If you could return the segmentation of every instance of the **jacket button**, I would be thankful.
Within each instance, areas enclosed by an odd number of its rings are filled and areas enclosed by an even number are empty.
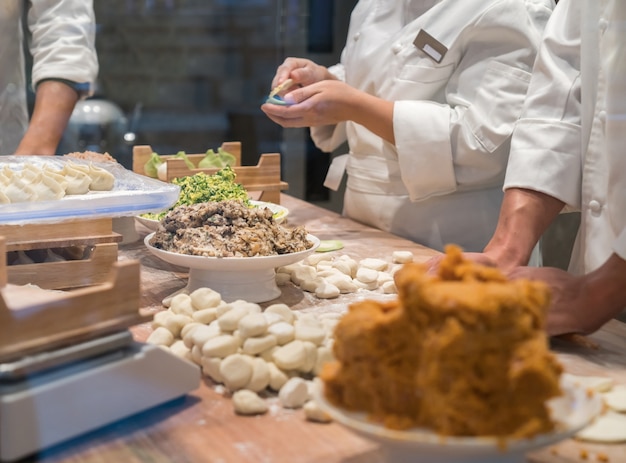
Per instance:
[[[602,207],[600,203],[596,200],[591,200],[589,203],[589,209],[594,213],[598,213],[601,211]]]
[[[601,18],[598,23],[598,26],[601,33],[604,33],[608,27],[609,23],[608,22],[605,18]]]
[[[396,54],[397,54],[401,51],[403,47],[401,43],[394,43],[391,48],[393,53]]]

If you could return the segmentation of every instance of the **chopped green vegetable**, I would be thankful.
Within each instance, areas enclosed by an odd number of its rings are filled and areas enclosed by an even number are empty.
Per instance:
[[[342,249],[344,246],[342,242],[338,240],[321,240],[319,246],[316,250],[316,252],[326,252],[338,250]]]
[[[172,183],[180,186],[180,192],[178,201],[169,210],[158,213],[150,213],[142,214],[142,217],[159,220],[165,216],[167,212],[181,205],[187,205],[205,202],[216,202],[229,199],[235,199],[240,200],[246,204],[249,204],[248,193],[242,185],[235,182],[236,173],[229,165],[212,175],[208,175],[202,172],[189,176],[173,179]]]
[[[148,160],[144,165],[144,172],[148,177],[157,178],[158,176],[157,172],[158,168],[163,162],[162,158],[155,152],[153,152]]]

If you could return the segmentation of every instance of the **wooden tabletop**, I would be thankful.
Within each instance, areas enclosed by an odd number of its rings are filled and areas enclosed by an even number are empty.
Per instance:
[[[50,449],[30,460],[43,462],[136,463],[185,462],[194,463],[266,462],[271,463],[382,463],[384,459],[375,444],[361,438],[336,423],[322,424],[305,421],[302,410],[286,410],[273,401],[268,413],[262,416],[246,417],[235,415],[231,402],[210,380],[204,378],[200,387],[182,399],[160,406]],[[355,258],[375,257],[390,260],[394,250],[411,250],[416,261],[425,260],[437,253],[420,245],[362,225],[321,208],[286,195],[281,195],[281,204],[289,208],[288,225],[305,225],[308,231],[322,240],[339,239],[346,245],[341,252]],[[575,374],[609,376],[626,385],[626,325],[613,320],[591,338],[598,347],[582,347],[566,342],[556,342],[554,347],[567,371]],[[155,312],[163,309],[160,301],[186,285],[186,270],[170,265],[148,254],[141,241],[120,246],[119,259],[136,259],[142,263],[141,284],[142,308]],[[611,463],[626,462],[626,445],[596,445],[568,440],[529,455],[527,461],[535,463],[569,463],[586,461],[581,458],[586,452],[588,461],[598,461],[598,454],[603,453]],[[282,295],[277,301],[286,303],[295,310],[320,311],[330,307],[344,307],[354,299],[355,295],[343,295],[333,300],[320,300],[294,286],[281,287]],[[149,324],[133,327],[133,334],[138,341],[145,341],[151,330]],[[138,225],[139,234],[143,236],[149,231]]]

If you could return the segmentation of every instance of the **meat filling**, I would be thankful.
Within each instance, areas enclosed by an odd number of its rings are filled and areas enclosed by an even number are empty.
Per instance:
[[[167,251],[191,255],[214,257],[244,257],[269,256],[303,251],[310,248],[313,244],[306,239],[307,231],[303,226],[288,228],[274,222],[272,210],[265,208],[250,207],[241,201],[229,200],[180,206],[169,212],[161,221],[159,228],[150,242],[152,246]]]

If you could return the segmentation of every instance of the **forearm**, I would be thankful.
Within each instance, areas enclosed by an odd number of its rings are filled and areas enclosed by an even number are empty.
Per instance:
[[[349,111],[345,119],[350,120],[361,125],[390,143],[395,145],[395,138],[393,126],[393,115],[394,103],[390,101],[384,100],[368,94],[361,93],[357,98],[353,98],[352,104],[349,105]]]
[[[19,155],[53,155],[55,152],[75,105],[79,98],[77,92],[66,84],[60,82],[49,80],[40,83],[37,88],[34,110],[27,131],[15,153]]]
[[[509,269],[515,266],[527,264],[533,248],[549,225],[564,207],[563,202],[550,196],[536,191],[516,188],[512,188],[505,191],[497,226],[492,238],[483,251],[500,266],[505,269]]]

